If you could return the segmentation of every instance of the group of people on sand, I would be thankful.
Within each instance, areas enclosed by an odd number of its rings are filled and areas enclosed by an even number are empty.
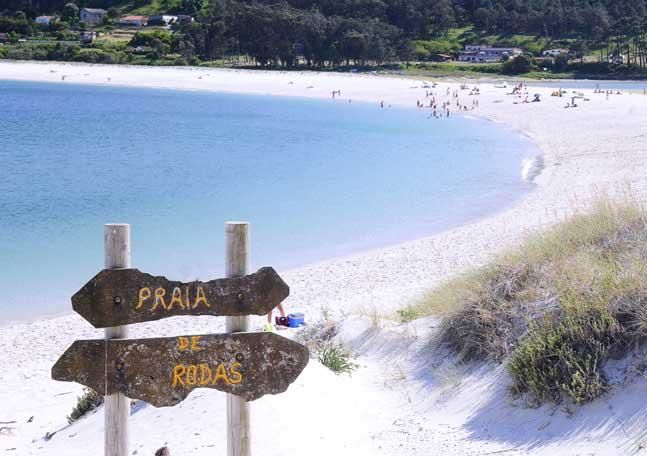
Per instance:
[[[514,86],[511,92],[507,93],[507,95],[517,95],[519,96],[523,94],[524,92],[524,85],[523,83],[519,83],[519,84]],[[526,95],[527,93],[527,86],[526,88]]]
[[[594,94],[605,94],[607,98],[608,99],[610,95],[614,95],[614,94],[613,90],[602,90],[599,85],[600,84],[596,84],[596,89],[594,90]],[[615,93],[615,95],[622,95],[622,92],[618,89]],[[647,94],[647,89],[644,89],[643,94]]]
[[[425,101],[416,100],[416,107],[419,109],[428,109],[432,110],[429,118],[449,118],[453,107],[457,112],[473,110],[479,107],[479,103],[478,98],[474,98],[471,102],[471,107],[461,102],[459,90],[452,91],[448,86],[441,100],[441,95],[433,91],[425,90]],[[480,95],[480,89],[476,86],[470,89],[467,85],[463,84],[461,87],[462,90],[470,90],[469,95],[474,96]]]
[[[523,101],[516,101],[512,104],[520,104],[536,103],[541,102],[541,95],[537,93],[533,95],[531,100],[528,90],[528,87],[522,83],[513,86],[512,91],[506,93],[506,95],[515,97],[519,99],[523,97]]]

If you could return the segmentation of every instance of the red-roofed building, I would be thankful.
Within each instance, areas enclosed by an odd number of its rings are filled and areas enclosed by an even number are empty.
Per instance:
[[[119,19],[118,25],[125,26],[139,27],[143,27],[147,25],[149,18],[148,16],[138,16],[130,15],[128,16],[124,16]]]

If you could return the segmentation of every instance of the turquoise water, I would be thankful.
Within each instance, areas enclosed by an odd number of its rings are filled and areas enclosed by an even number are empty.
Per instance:
[[[424,111],[380,108],[366,104],[189,92],[14,82],[0,82],[0,289],[0,320],[18,319],[70,310],[69,297],[103,266],[103,223],[124,221],[132,225],[132,267],[180,280],[217,278],[223,274],[223,223],[228,220],[249,220],[252,225],[252,268],[268,265],[283,269],[427,235],[503,209],[532,187],[521,179],[521,160],[535,152],[529,142],[496,124],[460,117],[432,121]]]

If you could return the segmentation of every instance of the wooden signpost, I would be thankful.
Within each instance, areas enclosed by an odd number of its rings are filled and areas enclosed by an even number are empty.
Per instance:
[[[250,402],[264,395],[284,392],[303,370],[308,360],[308,349],[299,343],[270,332],[255,333],[215,334],[143,339],[81,340],[74,342],[52,368],[52,377],[57,380],[77,382],[107,394],[122,393],[128,397],[140,399],[156,407],[173,406],[185,399],[192,390],[198,388],[212,388],[239,396]]]
[[[125,456],[128,452],[128,398],[140,399],[157,407],[177,405],[195,388],[212,388],[229,393],[227,401],[228,420],[227,443],[229,456],[246,456],[251,455],[248,402],[266,395],[284,392],[308,364],[309,352],[305,346],[273,333],[246,333],[248,314],[262,315],[273,309],[289,295],[289,288],[272,268],[267,267],[246,276],[248,257],[248,224],[238,223],[228,227],[227,278],[204,282],[183,283],[149,275],[130,268],[129,225],[106,225],[106,269],[100,272],[72,297],[73,308],[96,328],[106,328],[106,338],[98,340],[78,340],[71,345],[52,368],[52,379],[78,382],[106,396],[106,456]],[[141,339],[127,339],[127,325],[160,319],[178,315],[209,315],[228,316],[227,329],[230,334],[213,334]]]
[[[100,272],[72,297],[73,309],[97,328],[102,328],[151,321],[179,315],[214,315],[219,316],[264,315],[281,303],[289,294],[289,288],[272,267],[265,267],[255,273],[241,277],[214,280],[207,282],[196,282],[183,283],[143,273],[136,269],[105,269]]]

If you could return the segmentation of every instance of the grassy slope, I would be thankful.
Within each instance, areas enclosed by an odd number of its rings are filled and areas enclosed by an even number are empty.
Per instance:
[[[131,0],[117,0],[112,2],[112,6],[119,9],[122,15],[151,15],[165,13],[172,9],[181,5],[181,0],[147,0],[145,5],[137,6],[135,1]]]
[[[603,367],[606,360],[624,356],[647,335],[647,218],[641,207],[629,201],[619,205],[602,198],[589,213],[578,215],[547,232],[527,240],[522,246],[506,253],[491,264],[448,282],[431,292],[416,305],[399,312],[403,320],[430,315],[445,316],[439,342],[455,352],[464,360],[490,360],[507,363],[517,393],[529,393],[538,401],[560,402],[565,396],[577,403],[593,400],[609,388]]]

